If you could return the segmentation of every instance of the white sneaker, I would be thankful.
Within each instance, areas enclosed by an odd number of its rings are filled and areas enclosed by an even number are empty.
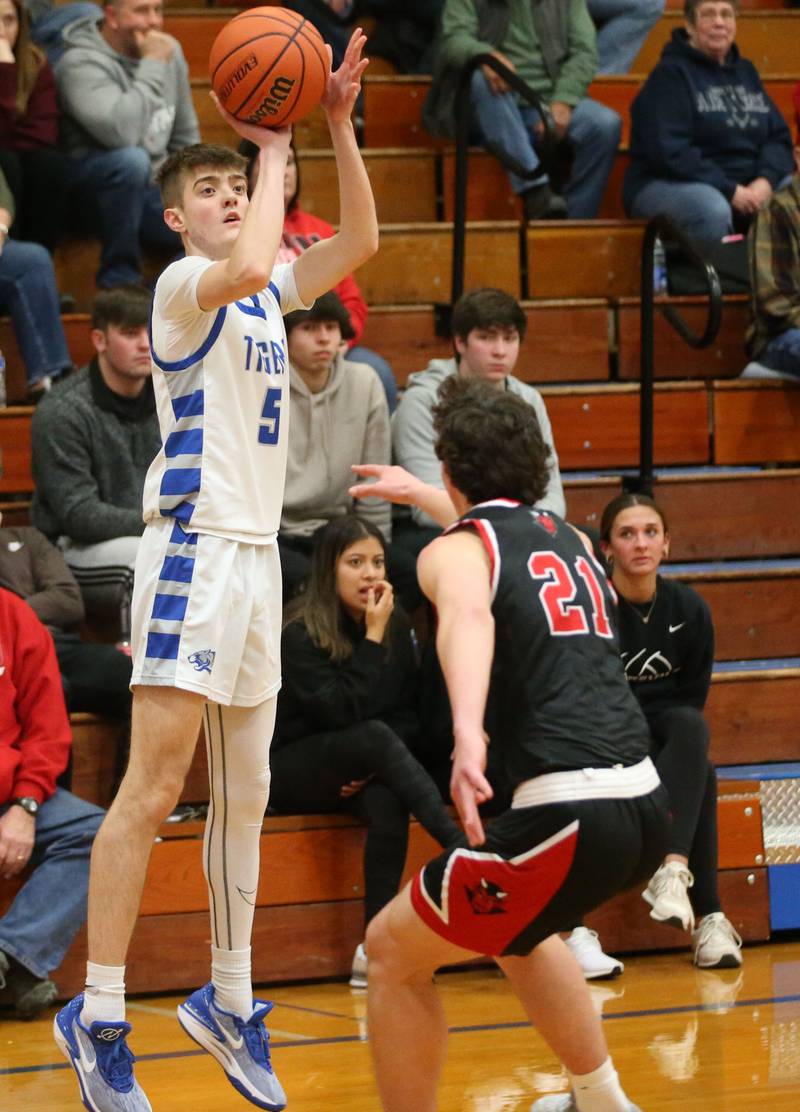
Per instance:
[[[664,864],[656,871],[642,895],[645,901],[651,905],[650,917],[654,919],[687,931],[694,930],[694,915],[688,895],[688,889],[694,885],[694,879],[688,868],[681,863],[672,861]]]
[[[763,379],[797,381],[797,375],[788,372],[784,372],[770,368],[756,361],[751,361],[746,366],[739,376],[740,379]]]
[[[583,926],[579,926],[573,930],[565,942],[580,966],[586,980],[610,978],[618,976],[624,971],[624,965],[621,961],[605,954],[602,949],[597,932],[590,930]]]
[[[353,958],[349,983],[351,988],[366,989],[368,984],[368,959],[362,942],[357,947]]]
[[[701,920],[697,930],[693,931],[692,937],[693,963],[700,968],[735,968],[741,966],[743,960],[741,951],[742,939],[722,911],[707,915]]]

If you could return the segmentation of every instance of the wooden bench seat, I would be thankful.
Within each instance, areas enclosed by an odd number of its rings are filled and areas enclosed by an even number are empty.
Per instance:
[[[527,296],[532,299],[601,297],[610,298],[635,297],[640,293],[640,259],[645,223],[641,221],[590,221],[534,222],[525,227],[527,268]]]
[[[378,253],[355,273],[365,299],[371,304],[413,304],[422,302],[451,300],[452,225],[445,223],[430,224],[395,224],[382,226]],[[521,295],[519,257],[519,225],[511,222],[470,223],[467,227],[465,289],[481,286],[498,286],[517,298]]]
[[[740,380],[729,382],[715,382],[713,395],[714,459],[718,464],[743,463],[800,463],[800,391],[794,383]]]
[[[657,308],[654,317],[654,372],[656,378],[664,379],[733,377],[740,374],[747,361],[744,344],[749,311],[747,296],[739,295],[725,297],[720,328],[716,338],[710,347],[698,350],[688,346]],[[619,298],[616,307],[617,372],[620,379],[627,380],[640,378],[641,324],[641,298]],[[676,297],[668,299],[697,334],[703,332],[708,315],[707,298]]]
[[[798,550],[795,514],[786,512],[788,507],[800,505],[800,469],[773,469],[748,472],[716,471],[658,476],[655,488],[655,497],[665,512],[671,531],[671,558],[675,561],[736,559],[794,556]],[[622,490],[621,478],[614,476],[572,478],[567,471],[563,475],[569,521],[598,528],[603,507]]]
[[[639,386],[610,384],[605,386],[542,387],[562,470],[637,466],[639,455]],[[654,456],[659,465],[708,463],[710,458],[706,389],[702,383],[662,384],[656,386],[654,398],[655,427]]]
[[[736,43],[742,55],[754,64],[763,78],[797,71],[797,44],[800,39],[800,12],[781,10],[752,10],[740,12],[737,22]],[[665,13],[651,31],[631,69],[638,73],[648,73],[659,60],[663,47],[669,40],[674,29],[683,26],[684,17],[682,11],[670,11]]]
[[[800,609],[800,565],[784,569],[758,568],[757,564],[748,570],[720,565],[712,569],[687,572],[676,571],[665,565],[665,574],[685,581],[705,599],[713,614],[715,629],[715,659],[719,661],[792,657],[800,657],[800,625],[796,619]]]
[[[714,672],[705,712],[710,730],[710,757],[717,764],[747,764],[768,761],[796,760],[800,751],[797,725],[800,720],[800,669],[776,669],[772,671],[762,669],[740,672]]]
[[[6,363],[6,391],[9,404],[24,404],[27,391],[27,380],[24,366],[11,322],[8,318],[1,318],[0,323],[0,349],[3,353]],[[83,365],[95,354],[90,338],[90,326],[89,317],[84,313],[62,314],[62,322],[69,352],[73,363],[78,367]]]

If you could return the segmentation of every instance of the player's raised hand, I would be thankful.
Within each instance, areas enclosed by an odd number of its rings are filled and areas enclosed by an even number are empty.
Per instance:
[[[485,843],[485,835],[478,809],[479,805],[493,797],[493,790],[485,775],[487,738],[483,731],[468,734],[462,731],[456,733],[450,788],[451,797],[459,815],[470,845],[474,847]]]
[[[287,157],[291,139],[292,129],[290,125],[277,128],[263,127],[239,120],[226,110],[215,93],[211,91],[210,96],[223,119],[241,137],[251,141],[260,148],[269,147],[274,147],[284,152]]]
[[[362,57],[362,51],[367,39],[360,28],[356,28],[351,37],[341,64],[338,69],[329,73],[321,104],[331,122],[342,122],[350,119],[355,102],[361,88],[361,77],[368,64],[368,59]],[[328,45],[329,65],[332,64],[332,54]]]

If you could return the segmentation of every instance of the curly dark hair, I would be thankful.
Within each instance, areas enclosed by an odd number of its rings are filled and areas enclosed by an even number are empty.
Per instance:
[[[444,380],[439,389],[439,399],[433,410],[436,454],[445,466],[453,484],[473,505],[496,498],[515,499],[527,504],[534,504],[543,497],[549,482],[548,464],[551,453],[543,439],[534,409],[520,397],[479,380],[453,375]]]

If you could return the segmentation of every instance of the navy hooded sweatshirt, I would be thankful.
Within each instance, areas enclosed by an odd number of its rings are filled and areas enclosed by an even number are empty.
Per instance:
[[[765,90],[754,64],[742,58],[735,43],[722,64],[690,46],[686,30],[677,28],[631,107],[630,164],[624,180],[623,199],[628,212],[637,193],[654,179],[684,182],[701,182],[715,187],[730,201],[738,184],[745,185],[762,176],[774,187],[793,171],[792,144],[789,129]]]

